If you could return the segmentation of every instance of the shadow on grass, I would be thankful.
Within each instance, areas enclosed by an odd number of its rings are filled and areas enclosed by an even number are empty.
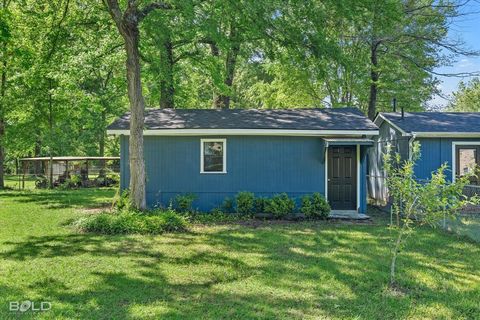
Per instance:
[[[49,209],[56,209],[76,207],[80,207],[91,208],[110,205],[116,192],[114,188],[84,188],[86,189],[66,190],[48,190],[12,191],[0,192],[0,199],[11,199],[18,203],[34,203]]]
[[[314,224],[304,224],[252,230],[244,227],[222,228],[200,234],[175,234],[158,237],[145,237],[74,235],[31,237],[25,241],[4,243],[11,248],[0,254],[1,259],[25,261],[37,258],[53,258],[90,255],[95,259],[105,257],[117,257],[126,259],[134,264],[133,270],[113,272],[92,271],[89,275],[97,278],[95,286],[88,290],[77,292],[61,281],[48,277],[31,285],[38,295],[62,303],[52,311],[57,316],[84,318],[104,318],[127,319],[135,316],[149,318],[302,318],[306,317],[367,318],[408,318],[413,306],[423,305],[427,307],[441,304],[455,317],[471,318],[480,313],[480,307],[475,303],[479,288],[446,291],[409,279],[402,284],[409,290],[406,297],[390,297],[383,292],[388,281],[388,233],[385,229],[366,226],[337,228],[333,226],[323,229]],[[425,232],[415,239],[410,249],[419,258],[401,257],[400,267],[410,270],[426,270],[422,262],[432,259],[432,255],[441,254],[449,244],[443,236]],[[475,272],[475,266],[468,266],[471,258],[479,256],[478,250],[467,247],[455,261],[460,269],[452,281],[466,280],[467,273]],[[435,272],[448,274],[448,262],[443,256]],[[180,280],[172,276],[171,271],[178,272]]]

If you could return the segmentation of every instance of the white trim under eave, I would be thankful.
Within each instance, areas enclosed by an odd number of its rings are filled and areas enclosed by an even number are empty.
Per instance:
[[[379,113],[375,119],[374,119],[373,123],[380,127],[381,123],[380,126],[377,122],[377,119],[380,118],[387,122],[393,127],[397,130],[403,135],[409,135],[409,134],[391,121],[380,113]]]
[[[418,138],[480,138],[480,132],[474,132],[470,133],[466,132],[411,132]]]
[[[379,130],[295,130],[273,129],[163,129],[159,130],[144,130],[143,134],[146,136],[197,136],[220,135],[232,135],[273,136],[331,136],[329,135],[338,136],[374,136],[379,134]],[[130,130],[107,130],[107,135],[130,135]]]
[[[452,172],[452,182],[455,182],[456,178],[456,146],[467,145],[480,145],[480,141],[452,141],[452,164],[451,168]]]

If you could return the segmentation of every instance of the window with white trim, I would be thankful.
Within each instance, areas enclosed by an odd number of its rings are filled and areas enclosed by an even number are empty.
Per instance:
[[[201,139],[201,173],[226,173],[226,139]]]
[[[474,173],[475,168],[480,167],[480,145],[458,145],[456,148],[456,176],[462,176],[467,174]],[[478,178],[475,176],[470,179],[471,183],[476,185],[479,184]]]

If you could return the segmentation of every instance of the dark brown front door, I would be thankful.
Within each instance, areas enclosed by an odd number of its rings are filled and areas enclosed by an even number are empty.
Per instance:
[[[332,146],[328,148],[328,200],[333,210],[356,210],[356,184],[357,175],[356,146]]]

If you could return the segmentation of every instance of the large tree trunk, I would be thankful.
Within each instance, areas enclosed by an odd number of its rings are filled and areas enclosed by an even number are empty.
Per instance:
[[[212,97],[213,104],[213,108],[221,108],[222,106],[222,104],[220,96],[218,94],[214,88],[213,95],[213,99]],[[219,57],[220,55],[220,51],[216,43],[212,42],[210,44],[210,48],[212,56],[215,57]]]
[[[130,123],[129,153],[130,167],[130,199],[134,207],[138,209],[146,209],[145,187],[146,181],[144,157],[144,141],[143,137],[144,115],[145,104],[142,91],[139,45],[139,30],[138,26],[141,20],[147,16],[152,11],[158,9],[171,9],[171,5],[161,2],[152,2],[139,11],[137,1],[128,1],[127,9],[123,13],[119,6],[118,0],[106,0],[109,12],[125,42],[125,49],[127,57],[126,66],[127,74],[128,94],[131,112]]]
[[[130,173],[130,191],[132,204],[138,209],[146,209],[145,181],[144,146],[143,132],[144,120],[144,100],[142,92],[140,69],[139,52],[138,48],[139,42],[139,32],[137,24],[124,24],[122,34],[125,41],[125,48],[127,55],[126,67],[127,72],[128,95],[131,108],[130,128],[129,149]]]
[[[174,67],[173,46],[170,37],[169,37],[164,41],[161,56],[161,68],[162,76],[160,84],[160,108],[174,108],[174,96],[175,92],[174,83],[174,73],[173,69]]]
[[[232,91],[235,70],[238,54],[240,50],[240,46],[235,43],[229,51],[226,58],[225,65],[225,75],[224,84],[228,87],[230,92]],[[221,104],[221,108],[229,109],[230,105],[231,95],[230,94],[226,95],[220,95],[219,99]]]
[[[234,78],[236,64],[238,55],[240,51],[240,43],[238,40],[238,36],[236,28],[233,25],[230,30],[229,39],[231,44],[225,58],[224,70],[225,76],[223,81],[229,92],[228,94],[219,94],[221,95],[214,94],[214,99],[213,104],[215,108],[223,108],[228,109],[230,108],[231,96],[232,89]],[[219,50],[215,45],[211,44],[211,51],[213,56],[219,56]]]
[[[378,43],[373,43],[371,46],[371,55],[370,59],[371,61],[370,81],[371,79],[370,87],[370,91],[368,107],[368,115],[369,119],[374,120],[376,113],[377,94],[378,90],[378,82],[379,78],[378,63],[377,53]]]

